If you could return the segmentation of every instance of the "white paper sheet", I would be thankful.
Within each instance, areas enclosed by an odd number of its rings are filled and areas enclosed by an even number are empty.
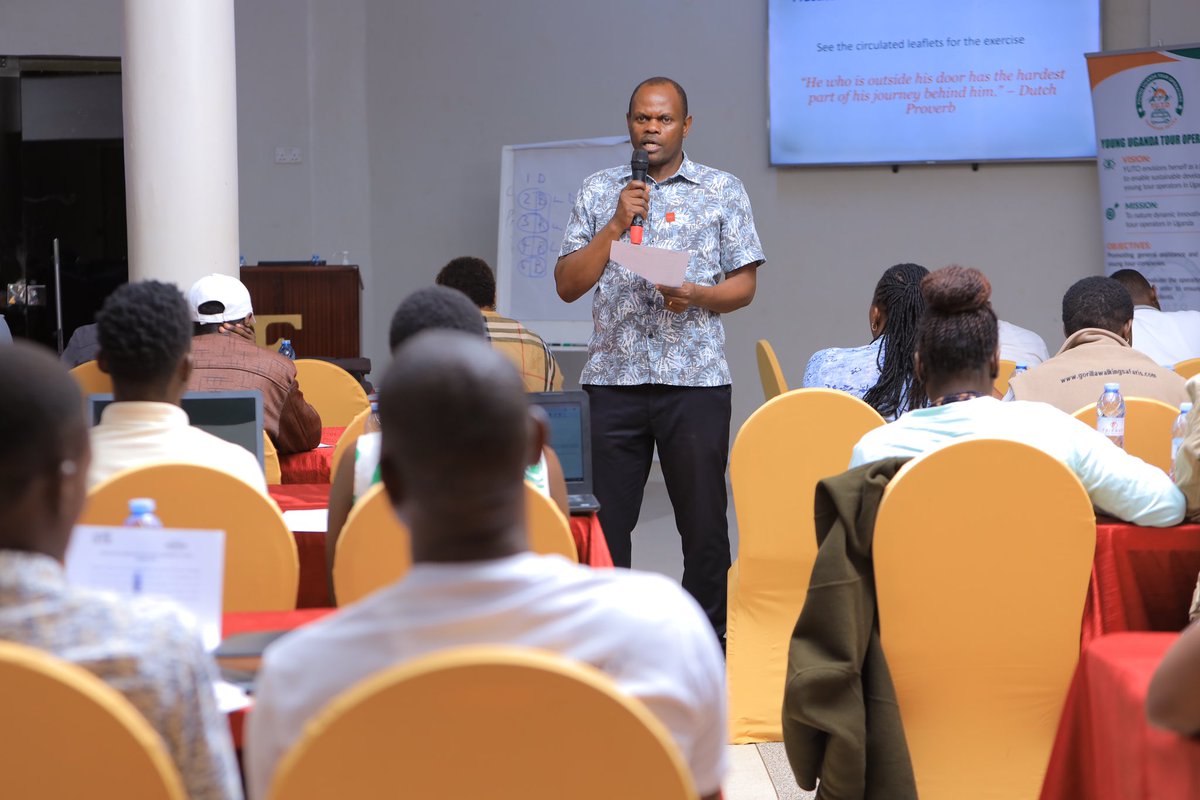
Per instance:
[[[125,596],[155,595],[173,600],[196,618],[207,651],[214,649],[221,641],[221,622],[225,531],[146,528],[76,526],[65,559],[66,580],[72,585],[115,592]]]
[[[690,256],[689,251],[678,251],[633,244],[618,241],[611,244],[610,251],[610,259],[623,267],[657,285],[676,287],[682,286]]]
[[[283,518],[289,529],[294,532],[326,532],[328,528],[328,508],[322,509],[309,509],[291,510],[283,512]]]
[[[249,695],[237,685],[222,680],[213,683],[212,685],[216,699],[218,710],[222,713],[228,714],[249,707],[253,702]]]

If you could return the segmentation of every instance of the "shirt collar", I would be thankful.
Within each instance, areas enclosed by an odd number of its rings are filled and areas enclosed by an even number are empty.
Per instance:
[[[112,402],[102,410],[100,424],[105,425],[136,424],[160,424],[170,427],[187,427],[191,422],[183,409],[170,403],[139,401]]]
[[[0,587],[16,587],[23,595],[47,595],[60,593],[66,585],[64,568],[57,560],[45,554],[12,550],[0,550]]]
[[[698,166],[687,157],[686,152],[683,152],[683,159],[679,168],[673,175],[661,181],[656,181],[660,186],[679,178],[686,180],[697,185],[701,183],[700,172]],[[632,179],[632,170],[630,169],[623,174],[623,181],[627,182]]]

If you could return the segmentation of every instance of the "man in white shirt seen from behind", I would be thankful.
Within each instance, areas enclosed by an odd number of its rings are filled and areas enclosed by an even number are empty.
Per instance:
[[[1000,359],[1011,361],[1015,364],[1032,367],[1049,359],[1048,349],[1042,337],[1033,331],[1026,329],[1004,320],[998,320],[998,329],[1000,353]]]
[[[698,604],[665,577],[624,570],[596,570],[528,552],[524,516],[524,468],[540,456],[546,424],[529,410],[522,381],[510,361],[477,337],[453,331],[427,331],[400,347],[379,391],[383,435],[381,471],[387,494],[411,532],[412,570],[398,582],[273,644],[265,653],[247,733],[247,779],[250,796],[264,799],[276,768],[307,722],[337,695],[377,671],[442,649],[471,644],[511,644],[551,651],[603,670],[623,690],[644,702],[672,734],[703,798],[717,798],[724,774],[727,731],[724,668],[719,646]],[[466,753],[463,768],[471,769],[471,754]]]
[[[1124,285],[1131,295],[1134,305],[1133,328],[1133,347],[1150,357],[1158,364],[1170,368],[1182,361],[1200,357],[1200,310],[1161,311],[1157,290],[1141,273],[1132,269],[1122,269],[1110,276]]]
[[[179,461],[208,466],[229,473],[266,495],[265,476],[255,456],[245,449],[189,425],[189,418],[180,406],[191,372],[192,325],[186,299],[174,285],[153,281],[125,284],[107,298],[97,318],[99,342],[98,366],[113,379],[115,401],[104,408],[99,424],[91,429],[91,443],[94,456],[88,476],[89,488],[125,469],[169,461]]]
[[[967,438],[997,438],[1022,442],[1052,455],[1075,472],[1098,511],[1138,525],[1161,527],[1178,524],[1184,516],[1184,496],[1163,471],[1128,454],[1091,427],[1046,403],[1021,401],[1001,402],[990,395],[998,370],[997,320],[989,302],[991,286],[979,270],[950,267],[931,273],[921,282],[926,301],[915,357],[915,369],[930,398],[930,407],[910,411],[895,422],[866,433],[853,450],[851,467],[893,456],[918,456]],[[988,481],[988,475],[978,475],[977,480]]]

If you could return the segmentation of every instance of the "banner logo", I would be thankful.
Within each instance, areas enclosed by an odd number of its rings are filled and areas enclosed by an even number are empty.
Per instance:
[[[1170,74],[1163,72],[1155,72],[1142,81],[1137,91],[1135,105],[1138,117],[1145,120],[1150,127],[1159,130],[1167,129],[1174,125],[1182,114],[1184,105],[1182,90],[1177,80]]]

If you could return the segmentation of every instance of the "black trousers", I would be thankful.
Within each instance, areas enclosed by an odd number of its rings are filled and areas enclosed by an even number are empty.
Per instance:
[[[602,506],[599,516],[615,566],[629,567],[631,563],[631,535],[637,523],[655,446],[681,538],[684,561],[683,586],[703,608],[719,637],[725,636],[727,575],[731,563],[727,517],[726,473],[731,409],[731,387],[684,387],[660,385],[618,386],[585,385],[590,404],[594,493]]]

